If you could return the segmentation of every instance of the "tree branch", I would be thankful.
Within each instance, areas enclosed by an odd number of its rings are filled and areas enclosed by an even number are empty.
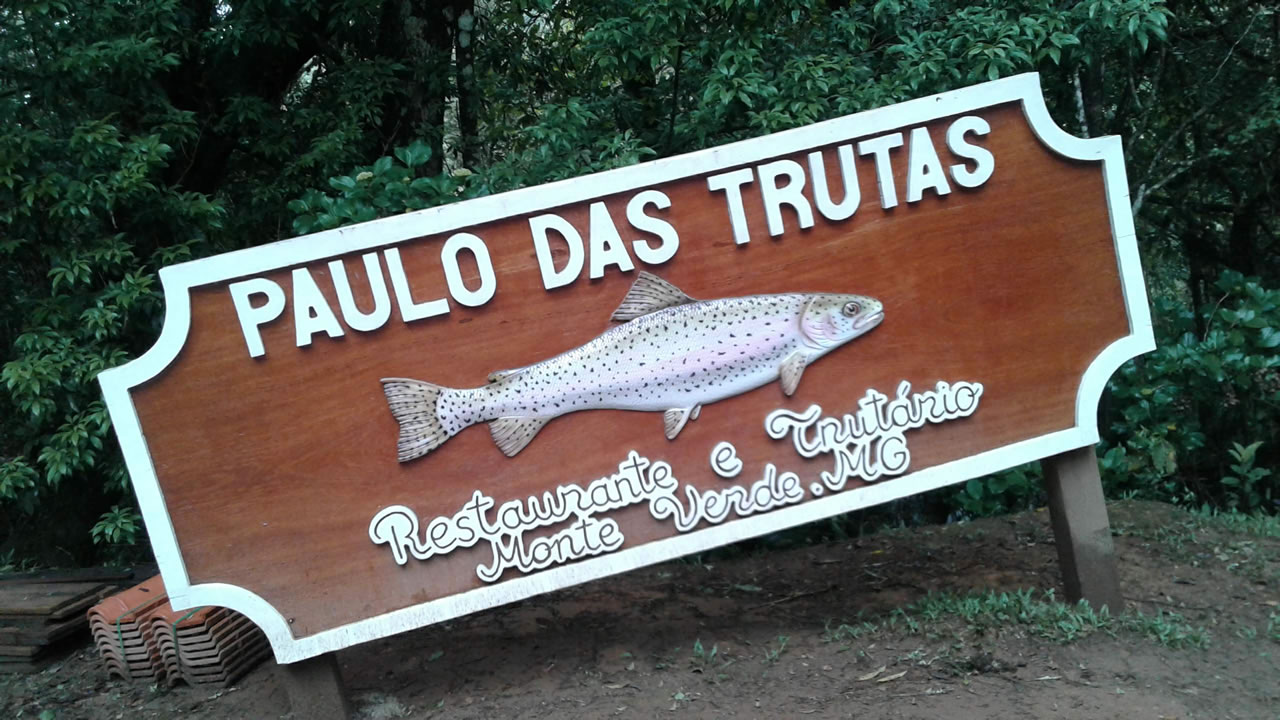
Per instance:
[[[1086,116],[1084,100],[1079,68],[1077,68],[1073,74],[1073,78],[1077,108],[1078,122],[1080,126],[1082,134],[1086,137],[1090,136],[1088,123]]]
[[[1156,101],[1159,95],[1159,86],[1162,79],[1167,51],[1167,47],[1162,46],[1151,82],[1152,92],[1151,101],[1143,112],[1140,122],[1134,133],[1133,138],[1142,138],[1146,130],[1151,117],[1155,114],[1155,108],[1159,105]]]
[[[1211,106],[1208,103],[1199,109],[1190,117],[1183,121],[1174,132],[1169,135],[1157,150],[1146,170],[1143,174],[1141,182],[1145,183],[1150,176],[1165,153],[1173,144],[1177,140],[1181,137],[1187,128],[1207,112]]]
[[[1261,11],[1253,15],[1250,20],[1245,29],[1229,50],[1227,54],[1218,66],[1213,75],[1209,80],[1207,85],[1211,86],[1217,78],[1223,68],[1230,59],[1239,45],[1248,34],[1254,23],[1261,14]]]
[[[1197,161],[1188,161],[1151,186],[1144,183],[1140,185],[1131,209],[1133,216],[1137,217],[1146,198],[1149,194],[1157,191],[1192,167]]]
[[[676,59],[674,65],[672,100],[672,105],[668,121],[667,135],[665,143],[667,152],[670,153],[674,137],[674,129],[677,116],[679,112],[680,98],[680,84],[682,64],[684,54],[682,42],[677,42],[676,49]]]

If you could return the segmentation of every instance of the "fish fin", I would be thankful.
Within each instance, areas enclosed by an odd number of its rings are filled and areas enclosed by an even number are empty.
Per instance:
[[[696,418],[699,405],[693,408],[680,408],[670,409],[664,412],[664,427],[666,436],[668,440],[672,440],[676,437],[691,418]]]
[[[443,426],[437,410],[437,402],[441,394],[449,389],[426,382],[402,378],[382,378],[382,383],[389,407],[400,428],[397,450],[398,461],[403,463],[425,455],[442,445],[451,435]]]
[[[697,420],[700,414],[701,405],[697,405],[692,408],[690,419],[692,420]]]
[[[813,298],[807,302],[801,312],[799,320],[801,332],[807,344],[816,348],[831,348],[840,344],[841,340],[836,336],[834,329],[824,314],[813,315],[808,311],[819,298]]]
[[[543,417],[504,417],[493,420],[489,424],[492,438],[502,452],[508,457],[513,457],[526,447],[534,437],[551,418]]]
[[[808,360],[807,356],[801,352],[795,352],[786,358],[780,367],[780,378],[781,386],[785,395],[790,396],[795,392]]]
[[[496,382],[510,376],[520,373],[527,369],[527,367],[521,367],[519,368],[507,369],[494,371],[489,374],[487,381],[490,383]]]
[[[670,283],[651,273],[640,271],[635,281],[617,309],[612,313],[611,320],[625,322],[667,308],[694,302],[695,300]]]

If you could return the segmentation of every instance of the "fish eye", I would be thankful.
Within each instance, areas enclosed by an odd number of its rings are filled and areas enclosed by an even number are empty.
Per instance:
[[[845,316],[852,317],[856,316],[860,311],[860,305],[855,302],[850,302],[843,305],[842,311]]]

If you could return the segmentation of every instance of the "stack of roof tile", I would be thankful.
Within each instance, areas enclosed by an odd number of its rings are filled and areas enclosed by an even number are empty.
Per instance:
[[[0,582],[0,672],[29,672],[37,669],[62,641],[83,632],[86,626],[85,610],[113,590],[113,585],[97,581],[69,582],[64,579],[37,578]]]
[[[228,685],[254,667],[268,655],[270,648],[262,632],[244,616],[224,608],[206,608],[185,615],[173,623],[157,617],[151,634],[165,659],[167,676],[171,678],[179,676],[190,684],[219,683]]]
[[[231,684],[266,658],[270,650],[264,634],[244,616],[226,608],[202,607],[191,610],[174,610],[169,603],[160,576],[106,599],[90,610],[89,616],[96,644],[109,673],[124,678],[163,681],[172,686],[183,681],[189,684]]]
[[[91,608],[87,614],[95,643],[109,673],[127,679],[149,679],[157,677],[148,640],[144,633],[150,631],[150,624],[145,622],[149,614],[168,603],[160,577],[156,576],[129,589],[111,596]]]

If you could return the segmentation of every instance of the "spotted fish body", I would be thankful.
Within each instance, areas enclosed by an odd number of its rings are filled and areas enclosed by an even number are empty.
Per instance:
[[[401,426],[398,457],[403,462],[427,454],[470,425],[488,422],[496,444],[509,456],[517,454],[550,419],[579,410],[607,409],[663,412],[667,438],[673,439],[690,419],[696,419],[701,406],[746,392],[780,379],[786,395],[793,393],[804,367],[821,356],[874,328],[883,318],[882,306],[876,299],[857,295],[794,293],[697,301],[654,275],[642,272],[612,319],[624,321],[582,346],[524,368],[493,373],[487,386],[469,389],[444,388],[417,380],[390,378],[382,380],[390,407]]]

